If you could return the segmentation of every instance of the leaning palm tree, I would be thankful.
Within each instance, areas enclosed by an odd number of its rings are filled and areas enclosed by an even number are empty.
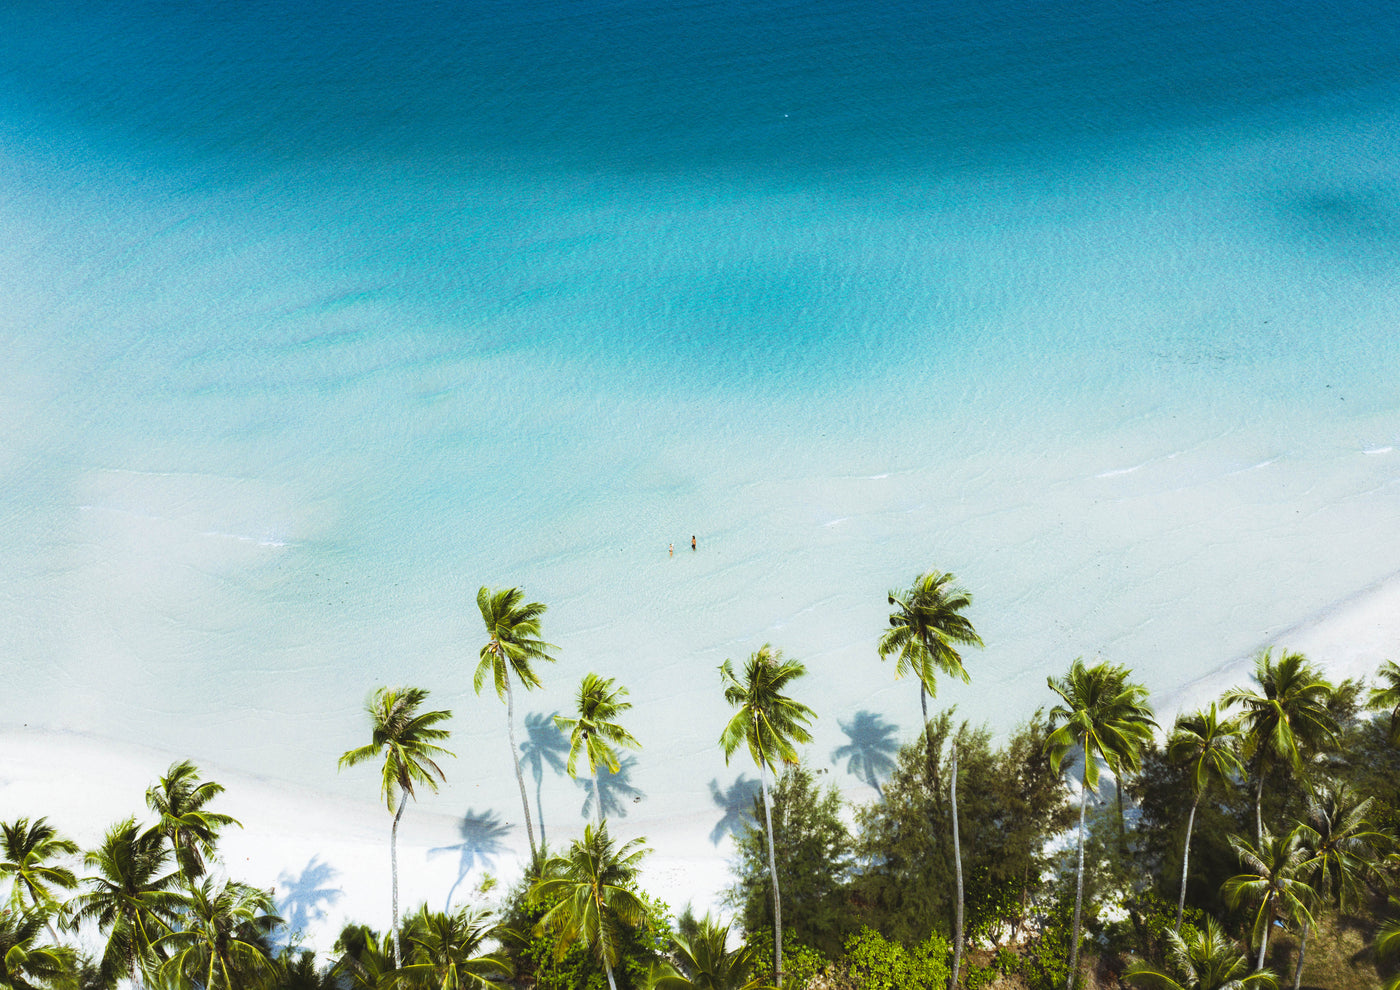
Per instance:
[[[415,785],[421,783],[434,790],[445,775],[433,758],[442,755],[454,755],[435,743],[448,737],[448,730],[436,727],[452,715],[448,710],[419,712],[429,692],[415,687],[390,688],[384,687],[374,692],[365,705],[373,726],[370,744],[343,753],[338,764],[341,769],[383,757],[381,792],[388,808],[394,815],[391,835],[392,921],[395,968],[402,958],[398,918],[397,830],[409,798],[413,796]],[[399,804],[395,812],[395,796]]]
[[[582,679],[576,697],[577,717],[556,715],[554,721],[558,729],[570,735],[569,750],[566,769],[571,777],[577,777],[578,758],[582,754],[588,765],[599,826],[604,822],[603,805],[598,788],[598,767],[603,764],[612,773],[617,773],[622,765],[614,746],[640,749],[640,743],[615,720],[633,705],[626,700],[627,688],[615,684],[614,679],[588,673]]]
[[[521,588],[502,589],[492,592],[483,586],[477,594],[477,604],[488,635],[488,640],[479,652],[480,660],[474,676],[474,690],[479,696],[489,671],[497,694],[507,705],[507,725],[510,750],[522,800],[523,811],[532,858],[537,852],[523,774],[515,742],[513,723],[513,694],[512,681],[518,679],[526,691],[542,685],[532,665],[536,661],[555,662],[549,651],[556,648],[540,639],[540,619],[547,607],[541,603],[523,603],[524,594]]]
[[[733,950],[728,949],[729,927],[718,923],[707,916],[699,922],[695,933],[689,938],[679,934],[672,934],[672,961],[654,971],[648,983],[648,990],[761,990],[763,983],[757,971],[759,963],[755,950],[746,943]]]
[[[243,826],[230,816],[206,810],[206,805],[225,790],[221,785],[212,781],[200,781],[198,769],[188,759],[171,765],[166,775],[146,791],[146,804],[160,817],[153,830],[168,839],[188,883],[192,886],[205,872],[204,856],[213,856],[219,832],[228,825]]]
[[[1400,745],[1400,666],[1388,659],[1381,666],[1377,672],[1378,678],[1384,682],[1383,686],[1372,689],[1365,706],[1372,711],[1386,712],[1390,715],[1388,737],[1392,745]]]
[[[1123,976],[1127,982],[1154,990],[1275,990],[1278,980],[1272,972],[1265,970],[1247,974],[1249,963],[1233,941],[1227,937],[1215,919],[1207,916],[1203,930],[1188,925],[1183,933],[1172,931],[1167,933],[1167,958],[1180,976],[1179,980],[1143,964],[1134,965]]]
[[[1211,783],[1229,781],[1234,775],[1243,775],[1243,769],[1237,754],[1240,732],[1238,721],[1220,718],[1216,703],[1212,702],[1209,709],[1178,717],[1167,747],[1168,758],[1174,763],[1185,765],[1189,768],[1193,799],[1188,818],[1183,851],[1181,886],[1174,930],[1180,930],[1183,918],[1191,843],[1195,816],[1202,798]]]
[[[428,990],[493,990],[513,972],[508,960],[499,954],[484,951],[486,945],[496,934],[496,926],[490,923],[488,914],[464,906],[451,913],[429,911],[426,906],[417,916],[406,921],[405,928],[412,946],[407,961],[398,973],[401,987]]]
[[[1254,847],[1238,836],[1230,836],[1230,842],[1246,871],[1229,879],[1221,886],[1226,902],[1233,910],[1243,902],[1256,905],[1251,938],[1258,946],[1257,972],[1264,968],[1270,932],[1276,921],[1297,919],[1309,924],[1313,921],[1309,908],[1316,892],[1298,875],[1306,854],[1295,831],[1283,836],[1265,834],[1264,841]]]
[[[777,773],[777,762],[797,763],[794,743],[808,744],[812,739],[807,729],[815,715],[809,707],[793,700],[782,692],[788,685],[807,671],[799,661],[785,660],[780,652],[766,644],[747,659],[742,681],[735,676],[731,660],[727,660],[719,667],[726,702],[739,709],[723,730],[720,740],[727,762],[741,744],[745,744],[759,771],[765,818],[771,884],[773,889],[775,970],[774,984],[781,990],[783,977],[781,909],[767,773]]]
[[[1372,828],[1368,817],[1375,798],[1361,799],[1344,784],[1327,784],[1318,791],[1296,833],[1305,857],[1298,870],[1299,876],[1308,882],[1323,903],[1345,908],[1360,904],[1366,892],[1366,881],[1374,876],[1374,864],[1388,837]],[[1305,921],[1301,933],[1299,953],[1294,978],[1294,990],[1299,988],[1311,925]]]
[[[28,818],[19,818],[13,823],[0,823],[0,878],[9,877],[11,884],[9,903],[12,911],[18,912],[27,907],[42,909],[46,915],[60,908],[52,889],[73,890],[78,884],[72,869],[54,863],[54,859],[77,855],[77,843],[60,836],[43,816],[31,822]],[[50,934],[57,937],[50,924]]]
[[[1089,792],[1097,790],[1101,761],[1116,773],[1139,766],[1142,746],[1150,740],[1156,724],[1146,702],[1147,692],[1143,686],[1127,682],[1130,670],[1103,662],[1087,668],[1079,657],[1063,679],[1047,678],[1048,685],[1063,701],[1048,713],[1051,730],[1045,745],[1053,763],[1062,767],[1069,753],[1077,751],[1083,760],[1078,841],[1078,861],[1069,973],[1070,990],[1077,975],[1083,888],[1083,871],[1086,809]]]
[[[178,869],[165,873],[170,854],[159,837],[140,829],[133,817],[111,826],[98,849],[85,854],[85,865],[95,872],[82,880],[90,889],[67,902],[68,918],[71,927],[92,920],[108,939],[99,967],[102,980],[109,985],[124,975],[135,981],[139,966],[149,966],[159,957],[153,946],[169,929],[186,901],[177,889],[181,879]]]
[[[537,924],[537,931],[553,931],[557,937],[556,952],[560,958],[572,945],[583,944],[605,970],[610,990],[616,990],[613,968],[619,961],[623,926],[635,928],[644,921],[648,910],[635,889],[638,862],[649,851],[642,845],[643,839],[633,839],[615,850],[604,823],[595,828],[587,825],[582,840],[575,840],[565,855],[548,859],[530,890],[531,901],[548,907]]]
[[[269,892],[231,881],[220,882],[210,878],[190,890],[179,925],[155,944],[171,954],[158,969],[160,974],[173,986],[196,986],[204,990],[242,990],[272,976],[276,969],[272,956],[271,934],[284,922],[274,912]]]
[[[1300,774],[1304,771],[1306,752],[1335,743],[1338,727],[1327,707],[1333,687],[1301,654],[1284,652],[1275,663],[1271,651],[1266,650],[1257,657],[1253,676],[1259,691],[1239,688],[1226,692],[1223,699],[1226,706],[1240,704],[1244,709],[1241,719],[1247,751],[1252,757],[1255,788],[1256,845],[1263,843],[1262,796],[1267,772],[1274,760],[1284,761]]]
[[[888,604],[897,608],[888,618],[890,629],[881,637],[877,648],[882,659],[897,655],[896,678],[913,671],[920,685],[920,700],[926,739],[928,766],[933,767],[935,760],[926,699],[936,695],[936,670],[968,682],[970,677],[954,644],[984,646],[972,623],[960,612],[971,605],[971,594],[954,584],[954,575],[934,570],[918,576],[908,590],[888,592]],[[949,985],[952,989],[958,985],[963,946],[964,889],[957,808],[957,741],[953,738],[951,755],[950,794],[956,888],[954,931],[954,953]]]
[[[78,990],[79,978],[76,951],[69,947],[41,943],[39,939],[47,920],[46,911],[35,909],[24,911],[12,909],[0,911],[0,988],[7,990]]]

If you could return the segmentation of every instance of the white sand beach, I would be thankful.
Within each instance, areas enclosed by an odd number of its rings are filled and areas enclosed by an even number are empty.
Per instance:
[[[389,915],[389,812],[380,804],[305,790],[273,780],[204,765],[205,775],[227,787],[217,806],[238,818],[245,827],[228,831],[221,845],[228,875],[274,890],[276,903],[303,945],[328,952],[342,924],[354,920],[385,928]],[[98,843],[106,827],[128,815],[144,814],[143,791],[180,755],[69,733],[18,730],[0,733],[0,814],[7,818],[43,815],[85,847]],[[401,904],[405,906],[474,903],[490,907],[520,874],[525,838],[521,828],[487,819],[466,820],[411,805],[401,824],[399,842]],[[1392,578],[1346,599],[1263,643],[1302,652],[1320,663],[1333,679],[1368,676],[1383,659],[1400,657],[1400,578]],[[644,888],[678,911],[684,906],[721,912],[732,841],[712,842],[713,815],[672,817],[656,813],[613,823],[619,838],[644,834],[651,849],[643,874]],[[1181,708],[1194,706],[1247,679],[1253,658],[1246,656],[1166,697],[1154,698],[1163,725]],[[482,895],[478,887],[489,874],[500,882],[494,891]],[[665,808],[669,796],[652,793],[649,807]]]

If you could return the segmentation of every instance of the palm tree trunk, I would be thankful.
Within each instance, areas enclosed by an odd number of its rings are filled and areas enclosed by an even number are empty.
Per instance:
[[[771,882],[773,890],[774,925],[775,978],[774,985],[778,990],[782,990],[782,928],[779,886],[777,873],[770,800],[767,783],[766,766],[761,760],[759,766],[764,807]]]
[[[1255,972],[1261,971],[1264,967],[1265,962],[1270,929],[1273,923],[1273,917],[1272,912],[1269,912],[1264,928],[1261,940]]]
[[[400,964],[401,952],[399,928],[398,893],[397,850],[397,831],[400,820],[406,808],[408,793],[404,790],[391,830],[391,877],[392,883],[391,898],[394,962],[396,970]]]
[[[506,687],[507,710],[508,720],[508,736],[513,763],[520,791],[532,862],[537,855],[532,823],[528,805],[528,799],[518,752],[515,741],[513,726],[513,694],[509,672],[507,670]]]
[[[960,834],[957,807],[958,755],[956,736],[952,741],[951,756],[951,810],[957,898],[955,911],[954,948],[953,964],[949,986],[951,990],[956,990],[959,983],[960,968],[963,951],[964,933],[964,887],[960,848]]]
[[[1184,911],[1184,904],[1187,882],[1190,845],[1195,816],[1201,795],[1197,793],[1189,814],[1184,848],[1180,895],[1175,924],[1173,931],[1179,932],[1182,922]]]
[[[604,961],[605,970],[610,990],[617,990],[612,968],[605,957],[603,961]]]
[[[597,768],[595,766],[592,778],[592,788],[596,814],[598,822],[601,828],[603,824],[603,812],[599,788]]]
[[[1077,973],[1079,952],[1079,938],[1082,904],[1085,827],[1085,822],[1089,790],[1086,781],[1082,781],[1081,805],[1078,840],[1078,860],[1076,894],[1072,925],[1072,933],[1071,954],[1067,986],[1067,990],[1073,990]],[[1091,758],[1087,753],[1085,759]]]
[[[1262,793],[1264,782],[1264,773],[1265,763],[1261,752],[1257,762],[1257,777],[1255,801],[1256,831],[1256,848],[1261,847],[1263,831],[1262,826]]]
[[[1299,990],[1301,981],[1301,976],[1303,969],[1307,943],[1310,931],[1310,925],[1305,921],[1302,931],[1298,959],[1296,966],[1293,986],[1294,990]]]

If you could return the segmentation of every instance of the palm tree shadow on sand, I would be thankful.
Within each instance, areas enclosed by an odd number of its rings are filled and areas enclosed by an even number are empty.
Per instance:
[[[637,756],[628,756],[621,759],[617,773],[612,773],[604,766],[599,765],[597,788],[603,811],[603,817],[626,817],[630,806],[640,802],[646,795],[630,781],[631,775],[637,765]],[[594,816],[593,801],[593,781],[581,776],[574,781],[586,794],[580,814],[585,818]]]
[[[864,710],[856,713],[850,722],[837,722],[850,741],[832,752],[832,763],[839,763],[844,760],[846,771],[873,788],[882,795],[882,783],[889,778],[895,767],[894,755],[898,750],[896,735],[898,727],[885,721],[879,714]]]
[[[541,846],[546,844],[546,833],[542,801],[542,782],[546,766],[560,777],[565,773],[567,756],[569,748],[568,739],[555,725],[554,719],[558,712],[548,714],[536,712],[527,715],[524,721],[527,737],[519,746],[524,763],[529,766],[536,785],[536,816],[539,823]]]
[[[457,826],[462,842],[449,846],[431,848],[428,852],[430,857],[450,853],[458,853],[458,873],[446,897],[445,911],[450,911],[455,892],[462,881],[475,868],[479,865],[485,868],[494,867],[496,857],[507,849],[505,840],[509,837],[511,827],[499,819],[496,812],[488,810],[478,814],[469,809]]]
[[[760,799],[761,786],[759,781],[741,774],[727,790],[721,790],[717,779],[712,779],[709,785],[712,799],[716,806],[723,810],[724,814],[711,832],[710,841],[716,846],[728,835],[738,836],[747,826],[756,822],[753,813],[755,802]]]
[[[328,912],[343,896],[343,890],[331,884],[339,877],[339,871],[329,864],[321,860],[319,854],[313,857],[299,875],[295,876],[286,871],[279,874],[274,901],[277,912],[285,921],[285,930],[290,940],[313,925],[325,921]]]

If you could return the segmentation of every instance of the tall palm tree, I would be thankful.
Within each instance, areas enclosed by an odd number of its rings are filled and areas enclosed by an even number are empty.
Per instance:
[[[452,715],[448,710],[420,712],[429,692],[413,687],[392,688],[382,687],[374,692],[365,705],[373,726],[370,744],[345,752],[337,764],[341,769],[383,757],[381,791],[388,809],[394,813],[391,837],[392,917],[394,954],[393,961],[396,969],[402,957],[399,933],[398,914],[397,830],[409,798],[413,796],[415,785],[421,783],[434,790],[445,775],[433,758],[452,753],[435,744],[451,735],[448,730],[436,727]],[[399,806],[394,810],[395,796]]]
[[[638,863],[647,852],[642,839],[634,839],[615,849],[604,824],[587,826],[582,839],[574,841],[565,855],[548,859],[530,890],[532,901],[549,906],[537,925],[537,931],[552,930],[558,937],[556,951],[560,957],[573,944],[581,943],[604,967],[610,990],[617,990],[613,970],[620,957],[622,927],[637,927],[646,919],[647,907],[634,890]]]
[[[1244,708],[1241,719],[1248,754],[1252,756],[1255,781],[1256,845],[1263,844],[1262,797],[1267,770],[1275,760],[1285,761],[1298,773],[1304,773],[1306,752],[1334,743],[1339,728],[1327,707],[1333,687],[1300,653],[1283,653],[1276,663],[1269,649],[1257,656],[1253,677],[1259,690],[1239,688],[1226,692],[1223,699],[1226,706],[1239,704]]]
[[[1064,679],[1047,678],[1047,684],[1063,701],[1048,713],[1051,730],[1045,744],[1052,761],[1060,767],[1071,752],[1079,751],[1083,761],[1078,842],[1078,862],[1069,974],[1070,990],[1077,974],[1083,887],[1083,870],[1086,810],[1089,792],[1097,790],[1100,760],[1115,772],[1139,766],[1142,746],[1151,739],[1156,723],[1146,702],[1147,692],[1143,686],[1128,682],[1129,671],[1120,666],[1101,662],[1089,668],[1077,657]]]
[[[970,677],[954,644],[984,646],[982,640],[962,611],[971,605],[971,595],[955,584],[954,575],[933,570],[918,576],[908,590],[888,592],[888,604],[897,608],[888,618],[890,627],[881,638],[877,648],[882,659],[897,654],[896,679],[912,671],[920,683],[920,698],[929,767],[935,763],[927,709],[927,697],[936,695],[936,670],[968,682]],[[949,984],[951,989],[958,985],[963,947],[964,888],[960,848],[960,831],[957,810],[957,741],[953,738],[951,757],[950,796],[956,888],[954,931],[954,955]]]
[[[60,906],[51,889],[72,890],[78,885],[72,869],[53,863],[56,858],[76,855],[79,851],[76,843],[60,836],[43,816],[31,822],[28,818],[19,818],[13,823],[0,823],[0,877],[9,877],[11,881],[9,900],[11,910],[18,912],[25,907],[41,908],[46,915]],[[50,924],[50,933],[56,936]]]
[[[76,952],[69,947],[39,943],[39,939],[47,920],[47,912],[37,909],[25,911],[15,909],[0,911],[0,988],[7,990],[78,990],[79,980]]]
[[[185,900],[177,889],[181,879],[178,869],[165,874],[170,855],[160,837],[140,829],[132,817],[110,827],[98,849],[87,853],[83,862],[94,874],[82,879],[90,888],[68,902],[69,923],[73,927],[90,920],[108,937],[100,966],[100,975],[109,985],[124,975],[135,980],[138,966],[148,966],[158,957],[154,944],[169,931]]]
[[[1303,822],[1299,823],[1297,832],[1305,857],[1299,868],[1299,876],[1307,881],[1322,902],[1344,908],[1358,904],[1364,896],[1366,882],[1386,836],[1372,828],[1367,818],[1375,799],[1370,796],[1362,800],[1344,784],[1329,784],[1320,789],[1313,799]],[[1294,990],[1298,990],[1311,926],[1304,921],[1294,979]]]
[[[146,804],[160,818],[152,830],[169,839],[177,861],[191,887],[205,872],[204,856],[213,856],[219,832],[229,825],[242,826],[237,820],[227,815],[208,811],[205,806],[225,789],[214,781],[200,781],[198,770],[191,761],[185,760],[171,765],[166,775],[146,791]]]
[[[1238,721],[1220,718],[1216,703],[1212,702],[1209,709],[1178,717],[1167,747],[1168,758],[1174,763],[1186,765],[1189,769],[1193,795],[1184,842],[1181,886],[1174,930],[1180,930],[1183,918],[1191,843],[1194,821],[1201,799],[1212,782],[1228,782],[1235,774],[1243,776],[1243,769],[1236,751],[1241,736]]]
[[[896,679],[912,672],[919,681],[921,708],[924,725],[928,724],[927,697],[936,696],[936,673],[940,671],[968,683],[970,679],[954,644],[983,646],[983,642],[968,619],[960,613],[971,605],[971,595],[954,584],[954,575],[934,570],[919,576],[908,590],[893,590],[888,593],[888,604],[896,609],[889,616],[889,628],[880,639],[877,650],[882,659],[897,655]]]
[[[1123,976],[1128,983],[1157,990],[1275,990],[1278,980],[1272,972],[1264,970],[1245,975],[1249,965],[1247,958],[1240,953],[1234,941],[1227,937],[1215,919],[1207,916],[1203,930],[1188,925],[1183,933],[1172,931],[1167,933],[1167,958],[1182,977],[1179,981],[1144,964],[1133,965]]]
[[[408,919],[405,926],[412,947],[407,961],[399,972],[400,986],[425,990],[495,990],[499,982],[513,973],[509,962],[498,954],[484,951],[486,943],[495,936],[496,929],[486,912],[474,910],[464,906],[451,913],[429,911],[426,907],[416,917]]]
[[[611,678],[604,678],[590,672],[582,679],[576,697],[577,717],[556,715],[554,719],[556,726],[571,737],[566,769],[571,777],[577,777],[577,759],[582,754],[586,760],[590,774],[599,826],[604,823],[603,806],[598,790],[598,767],[603,764],[612,773],[618,773],[621,764],[614,746],[640,749],[640,743],[615,720],[633,705],[625,699],[629,691]]]
[[[729,927],[718,923],[707,916],[699,922],[694,934],[688,938],[680,934],[671,935],[673,965],[664,965],[655,972],[648,984],[648,990],[760,990],[763,980],[757,972],[759,960],[753,948],[746,943],[733,950],[728,949]]]
[[[738,710],[723,730],[720,740],[727,762],[742,743],[746,746],[759,771],[765,818],[770,874],[773,891],[775,932],[775,986],[781,990],[783,978],[781,908],[768,781],[769,771],[776,774],[778,762],[797,763],[795,743],[806,744],[812,740],[807,728],[815,716],[809,707],[790,698],[782,692],[791,682],[804,675],[807,669],[799,662],[784,659],[781,652],[767,644],[747,658],[742,681],[736,677],[730,659],[719,667],[725,700]]]
[[[515,741],[513,723],[513,681],[518,679],[526,691],[542,685],[532,665],[536,661],[554,662],[555,658],[548,652],[556,648],[540,639],[540,618],[548,607],[541,603],[523,603],[524,594],[521,588],[502,589],[492,592],[483,586],[477,594],[477,604],[489,638],[479,651],[480,660],[474,676],[474,690],[479,696],[489,671],[498,696],[506,702],[508,738],[521,798],[532,860],[537,852],[523,774]]]
[[[219,882],[210,877],[198,886],[191,886],[178,926],[160,939],[156,946],[170,952],[170,957],[161,964],[160,973],[173,985],[196,986],[204,990],[241,990],[272,976],[276,968],[272,958],[271,935],[284,921],[273,913],[271,896],[268,892],[232,881]]]
[[[1388,737],[1392,745],[1400,745],[1400,666],[1388,659],[1382,664],[1377,673],[1378,678],[1384,682],[1383,686],[1372,689],[1367,700],[1366,706],[1369,710],[1388,712],[1390,716]]]
[[[1316,892],[1298,875],[1306,854],[1296,830],[1281,836],[1265,834],[1264,841],[1254,846],[1238,836],[1230,836],[1230,843],[1239,857],[1245,872],[1228,879],[1221,889],[1232,910],[1242,903],[1257,904],[1251,938],[1259,946],[1255,971],[1263,970],[1270,931],[1276,920],[1297,919],[1310,924],[1313,920],[1309,908]]]

